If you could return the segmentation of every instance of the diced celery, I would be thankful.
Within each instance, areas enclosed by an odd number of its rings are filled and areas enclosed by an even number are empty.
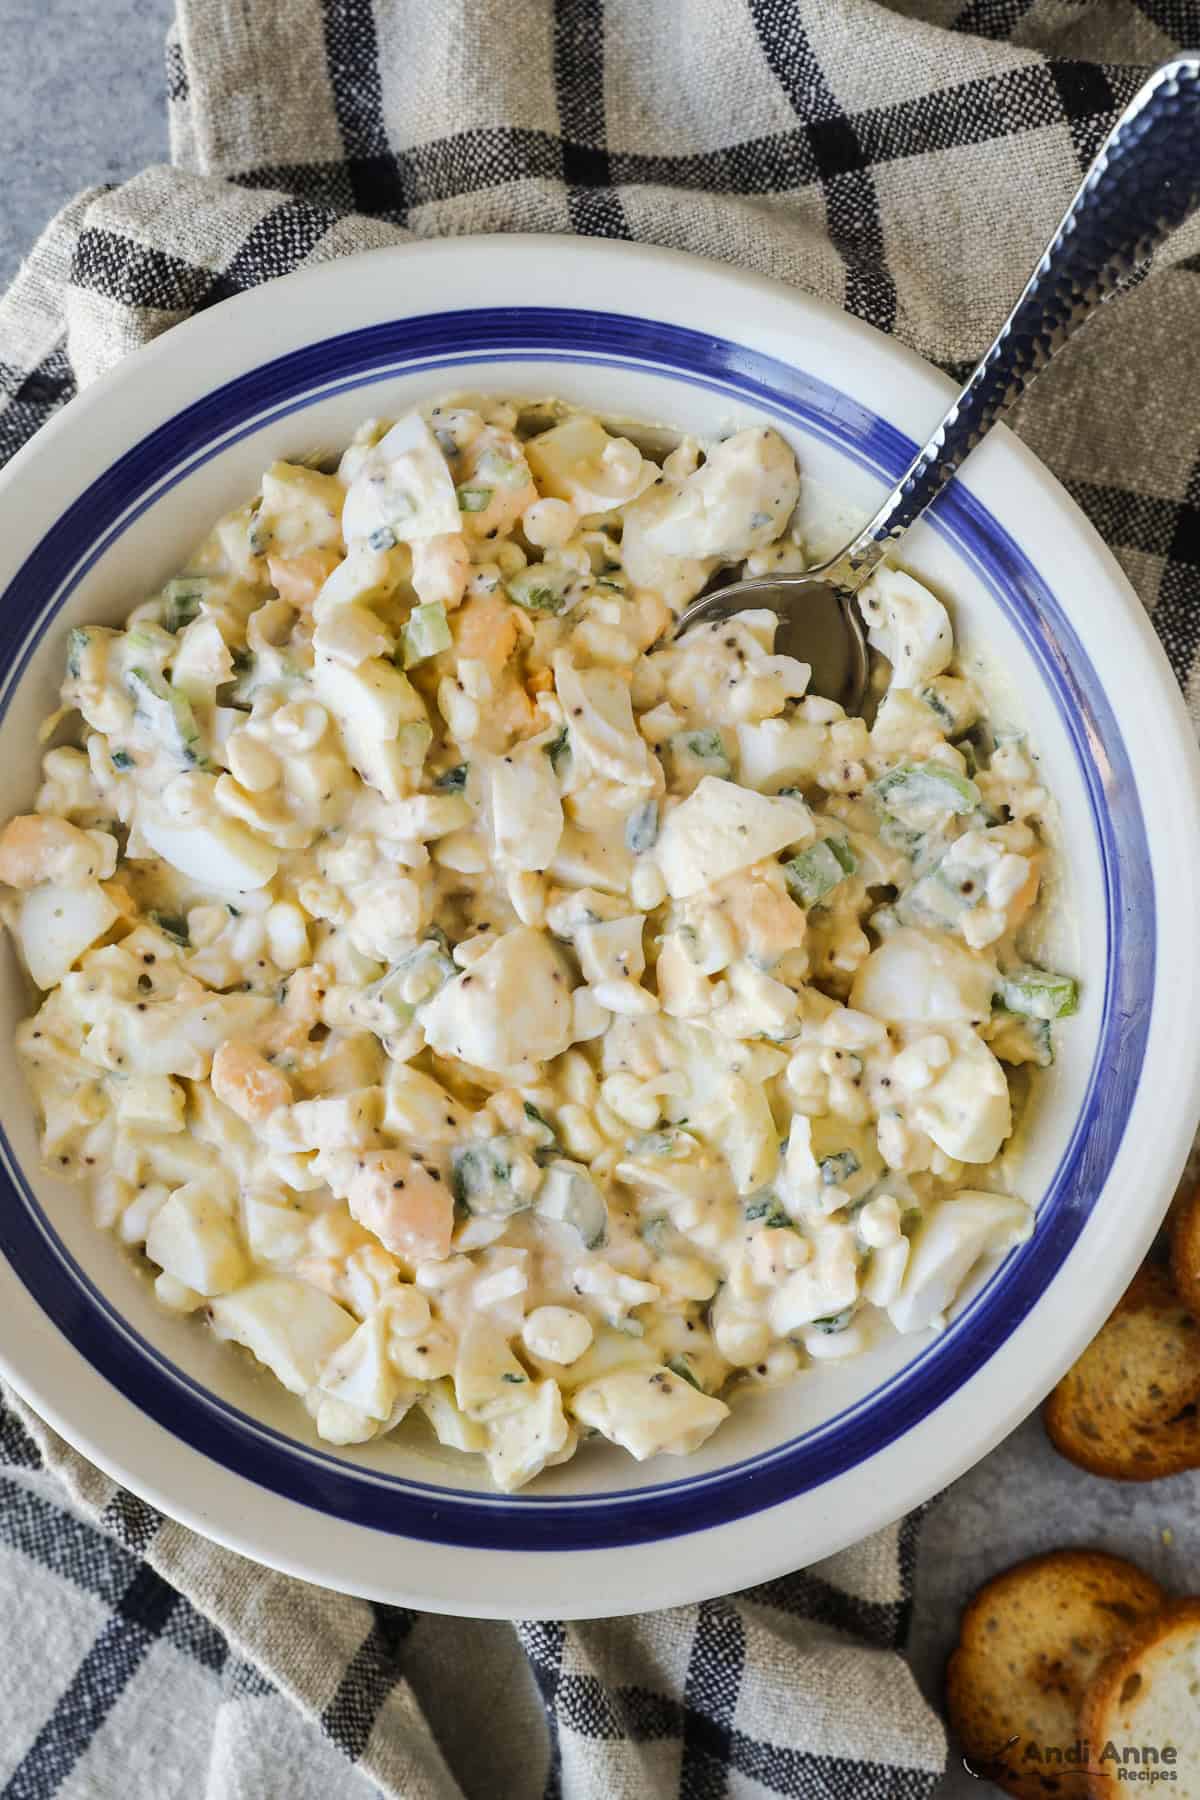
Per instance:
[[[709,729],[675,734],[670,742],[682,752],[706,762],[729,761],[719,733],[715,730]]]
[[[126,679],[126,685],[133,696],[133,709],[146,718],[157,718],[159,709],[167,705],[167,685],[161,675],[154,675],[147,670],[131,670]]]
[[[639,1228],[639,1237],[659,1254],[664,1252],[672,1226],[669,1218],[661,1214],[655,1214],[643,1220]]]
[[[543,748],[550,761],[555,775],[561,774],[563,765],[571,754],[569,733],[567,727],[563,726],[555,738]]]
[[[459,508],[461,512],[470,514],[485,512],[493,497],[493,490],[487,487],[464,484],[456,489]]]
[[[190,702],[185,695],[170,686],[167,691],[167,697],[185,759],[191,763],[199,765],[207,761],[199,747],[200,733]]]
[[[848,876],[855,872],[858,863],[845,837],[831,837],[815,842],[783,865],[785,878],[790,892],[805,908],[819,903]]]
[[[475,1203],[482,1198],[490,1198],[497,1188],[507,1183],[511,1172],[511,1165],[494,1151],[490,1144],[480,1143],[454,1149],[452,1153],[452,1187],[455,1200],[469,1211],[475,1210]]]
[[[427,722],[411,721],[400,724],[395,741],[401,762],[407,767],[417,768],[423,763],[425,755],[432,740],[432,729]]]
[[[68,637],[66,668],[67,677],[73,679],[78,678],[81,672],[82,658],[90,642],[90,634],[85,628],[72,628]]]
[[[705,775],[726,779],[733,773],[731,761],[719,732],[714,729],[675,732],[667,741],[666,747],[677,780],[694,776],[697,781]]]
[[[200,606],[211,584],[207,578],[200,576],[185,576],[168,581],[163,590],[163,624],[165,629],[176,634],[198,616]]]
[[[873,793],[886,811],[906,822],[916,815],[919,819],[931,814],[968,814],[980,805],[981,795],[975,783],[954,769],[938,762],[903,763],[888,771],[873,784]]]
[[[650,800],[633,811],[627,818],[625,829],[625,840],[627,848],[634,854],[641,854],[652,848],[657,839],[659,830],[659,812],[657,800]]]
[[[955,721],[953,712],[943,701],[935,687],[929,686],[920,691],[919,697],[934,714],[945,731],[953,730]]]
[[[416,1012],[416,1006],[403,999],[403,982],[397,971],[391,971],[372,987],[367,989],[364,996],[366,1003],[377,1002],[397,1028],[404,1029],[412,1022]]]
[[[689,1358],[685,1355],[681,1354],[667,1363],[667,1367],[670,1371],[701,1393],[706,1391],[697,1377],[693,1369]]]
[[[132,625],[126,634],[126,643],[131,648],[157,658],[166,659],[172,654],[174,647],[168,640],[163,628],[147,622]]]
[[[886,813],[881,820],[879,831],[880,840],[886,847],[894,850],[915,861],[925,840],[925,833],[904,824],[898,819]]]
[[[407,997],[417,1006],[421,1006],[457,974],[457,968],[438,942],[430,938],[418,946],[400,965],[404,973]]]
[[[963,875],[946,877],[940,864],[912,884],[900,898],[896,906],[897,916],[903,924],[921,927],[935,926],[942,927],[958,925],[964,914],[980,903],[983,894],[982,885],[968,881],[970,892],[964,892]]]
[[[526,1119],[537,1129],[534,1150],[535,1161],[542,1165],[563,1154],[554,1128],[533,1103],[525,1100],[523,1108]]]
[[[438,601],[415,606],[403,628],[403,661],[405,670],[449,648],[452,640],[443,604]]]
[[[1014,1065],[1029,1063],[1042,1068],[1051,1066],[1054,1061],[1051,1025],[1049,1021],[1017,1014],[998,1006],[993,1014],[987,1040],[992,1053],[1001,1061]]]
[[[179,641],[156,622],[143,619],[129,628],[117,641],[117,656],[119,663],[127,669],[133,668],[155,680],[166,679],[166,668],[179,648]],[[88,659],[85,658],[83,666],[86,670]]]
[[[187,918],[183,915],[170,915],[152,910],[148,916],[162,933],[181,945],[186,946],[190,944],[190,934]]]
[[[469,1214],[503,1218],[533,1205],[533,1194],[514,1185],[513,1140],[502,1137],[457,1148],[452,1152],[452,1190],[456,1202]]]
[[[141,668],[131,668],[126,681],[134,698],[136,714],[145,720],[164,743],[176,749],[185,761],[195,766],[202,766],[206,760],[200,748],[200,732],[190,702],[185,695],[172,687],[158,674]]]
[[[831,1335],[840,1333],[848,1328],[852,1321],[857,1308],[857,1303],[853,1303],[840,1313],[815,1319],[811,1324],[822,1334]]]
[[[845,1150],[822,1158],[819,1165],[823,1185],[828,1186],[842,1185],[860,1171],[861,1165],[860,1161],[853,1151]]]
[[[1074,978],[1031,966],[1001,974],[998,990],[998,997],[1002,1005],[1011,1012],[1046,1021],[1074,1014],[1078,1008],[1078,985]]]
[[[228,693],[227,704],[249,708],[259,681],[258,658],[247,649],[234,648],[230,651],[233,673],[228,689],[222,684],[222,694]]]
[[[410,1023],[418,1008],[431,998],[457,972],[442,944],[431,938],[424,941],[408,954],[369,991],[369,997],[379,1002],[401,1027]]]
[[[639,1156],[666,1157],[675,1158],[682,1154],[686,1154],[686,1147],[682,1145],[677,1133],[667,1129],[642,1134],[629,1145],[632,1154]]]
[[[744,1217],[749,1222],[761,1222],[766,1229],[779,1229],[794,1228],[794,1223],[774,1194],[768,1191],[751,1197],[747,1202],[744,1209]]]
[[[959,738],[975,724],[978,716],[977,695],[971,684],[960,677],[943,675],[935,678],[919,690],[919,698],[936,715],[946,738]]]
[[[532,565],[520,571],[506,582],[509,599],[527,611],[559,615],[570,606],[569,591],[578,578],[575,570],[554,567],[542,563]]]
[[[544,1182],[537,1201],[537,1211],[541,1217],[571,1226],[577,1232],[586,1248],[593,1249],[605,1243],[608,1229],[608,1210],[602,1194],[584,1167],[567,1162],[551,1162],[547,1169]]]
[[[492,484],[489,493],[498,485],[521,489],[528,483],[528,472],[523,463],[504,456],[494,448],[485,451],[480,457],[476,467],[475,480]]]

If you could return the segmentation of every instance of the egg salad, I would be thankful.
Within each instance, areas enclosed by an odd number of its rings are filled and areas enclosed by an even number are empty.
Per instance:
[[[996,1162],[1013,1128],[1010,1070],[1052,1061],[1052,1021],[1076,1009],[1076,982],[1027,958],[1046,863],[1046,792],[1025,739],[994,722],[978,683],[958,667],[947,607],[909,574],[883,566],[861,594],[883,695],[871,725],[807,691],[810,670],[773,649],[774,616],[754,611],[674,637],[675,617],[721,571],[805,568],[795,455],[771,428],[677,440],[660,462],[598,418],[560,404],[474,395],[363,426],[340,458],[278,463],[125,625],[73,628],[36,806],[0,833],[3,913],[41,1003],[17,1032],[50,1170],[87,1184],[96,1222],[136,1253],[164,1307],[205,1320],[297,1396],[325,1441],[360,1445],[415,1415],[446,1447],[480,1454],[498,1488],[516,1489],[599,1434],[638,1459],[695,1451],[746,1389],[819,1372],[887,1331],[938,1328],[976,1262],[1029,1234],[1031,1209],[1006,1191]]]

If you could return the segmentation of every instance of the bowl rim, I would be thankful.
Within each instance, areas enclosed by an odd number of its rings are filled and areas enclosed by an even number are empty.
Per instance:
[[[710,1474],[687,1477],[677,1483],[668,1483],[656,1488],[602,1494],[590,1498],[586,1496],[540,1498],[538,1496],[518,1496],[517,1499],[494,1497],[450,1489],[444,1484],[435,1486],[434,1494],[440,1496],[440,1508],[443,1509],[453,1493],[456,1498],[450,1504],[455,1509],[465,1505],[469,1512],[505,1516],[540,1517],[542,1527],[549,1524],[548,1511],[553,1514],[556,1527],[554,1550],[543,1551],[535,1559],[539,1564],[573,1554],[571,1548],[563,1548],[561,1513],[585,1509],[594,1503],[619,1511],[624,1508],[629,1512],[642,1515],[640,1520],[628,1519],[620,1541],[627,1545],[631,1537],[653,1539],[656,1556],[660,1555],[665,1535],[660,1530],[646,1526],[646,1518],[653,1508],[652,1496],[663,1493],[676,1496],[689,1495],[688,1504],[695,1513],[699,1490],[729,1485],[737,1477],[743,1484],[750,1480],[756,1491],[745,1498],[752,1501],[750,1505],[740,1505],[732,1515],[727,1513],[714,1520],[701,1504],[699,1512],[704,1515],[701,1527],[709,1537],[746,1527],[755,1512],[765,1506],[782,1506],[783,1508],[796,1507],[795,1496],[800,1490],[794,1484],[782,1493],[769,1480],[764,1480],[765,1467],[788,1453],[793,1448],[791,1445],[777,1446],[764,1455],[750,1459],[750,1465],[728,1466]],[[569,261],[579,264],[581,258],[590,265],[589,275],[594,290],[599,264],[610,278],[609,287],[627,287],[627,264],[632,256],[647,270],[662,270],[669,267],[674,275],[681,263],[687,270],[689,281],[699,282],[698,270],[703,270],[709,282],[725,287],[732,284],[744,294],[747,289],[761,290],[765,286],[777,306],[782,303],[797,315],[807,315],[810,324],[817,322],[818,333],[833,338],[867,334],[871,340],[877,340],[880,335],[839,313],[774,283],[763,283],[760,278],[735,275],[718,265],[699,264],[696,259],[631,246],[602,246],[593,243],[581,244],[579,240],[565,240],[503,238],[498,240],[456,240],[450,243],[407,246],[371,254],[369,257],[352,259],[355,272],[362,273],[364,261],[383,267],[392,268],[398,258],[410,263],[416,250],[428,261],[443,262],[451,266],[458,262],[460,275],[464,257],[483,256],[493,263],[502,249],[510,257],[522,249],[536,249],[543,257],[550,246]],[[285,278],[284,282],[251,292],[221,308],[220,315],[191,321],[121,365],[98,387],[87,390],[20,454],[0,478],[0,500],[13,488],[14,476],[18,478],[27,461],[35,461],[39,454],[45,459],[53,449],[53,437],[73,424],[77,431],[82,423],[80,413],[89,411],[92,419],[108,397],[105,390],[135,387],[139,368],[147,373],[153,361],[160,365],[169,358],[173,364],[184,346],[184,333],[192,333],[197,351],[200,349],[199,337],[206,330],[211,341],[214,324],[229,325],[229,307],[240,307],[244,313],[257,311],[261,315],[265,298],[278,300],[281,286],[293,286],[293,298],[298,299],[300,286],[307,285],[310,295],[322,289],[333,289],[346,283],[346,264],[333,265]],[[1039,503],[1055,502],[1076,537],[1081,531],[1094,540],[1089,546],[1094,555],[1099,550],[1098,559],[1105,567],[1105,574],[1108,576],[1110,586],[1115,588],[1126,605],[1136,609],[1135,619],[1144,628],[1141,634],[1143,650],[1149,644],[1153,645],[1152,663],[1156,656],[1159,667],[1155,671],[1161,689],[1165,677],[1169,687],[1168,698],[1174,700],[1177,732],[1180,718],[1186,721],[1178,691],[1133,593],[1118,572],[1115,564],[1057,484],[1052,483],[1040,466],[1005,433],[998,452],[992,443],[985,447],[997,465],[996,480],[1011,479],[1014,469],[1033,483],[1040,490]],[[497,342],[479,351],[479,357],[513,364],[522,359],[522,353],[503,348],[505,330],[520,337],[519,327],[544,330],[541,320],[535,320],[531,315],[545,312],[547,318],[569,316],[576,331],[576,341],[571,346],[557,345],[523,353],[540,361],[565,355],[568,361],[582,360],[588,343],[611,345],[617,326],[637,323],[638,313],[631,313],[624,305],[602,320],[578,307],[520,309],[513,306],[501,309],[502,315],[496,320],[499,334]],[[1122,932],[1131,929],[1135,937],[1131,940],[1138,951],[1137,933],[1140,928],[1144,935],[1145,920],[1141,916],[1144,910],[1153,913],[1164,898],[1161,892],[1155,896],[1150,873],[1151,858],[1148,853],[1143,867],[1126,873],[1113,867],[1111,854],[1106,857],[1108,871],[1110,917],[1108,934],[1109,956],[1119,964],[1120,959],[1115,953],[1120,949]],[[203,402],[196,401],[193,411],[209,410],[219,416],[230,404],[230,390],[249,384],[250,389],[256,382],[265,381],[267,387],[277,392],[280,376],[280,365],[307,356],[312,360],[313,353],[328,351],[330,345],[344,345],[359,333],[342,331],[335,338],[311,339],[305,334],[306,351],[290,351],[284,357],[276,358],[273,366],[265,367],[252,361],[242,373],[213,389],[203,377],[200,379],[201,390],[206,394]],[[963,1338],[981,1327],[976,1312],[991,1294],[994,1306],[1001,1296],[1006,1283],[1003,1269],[997,1273],[937,1347],[930,1346],[893,1379],[852,1408],[856,1414],[875,1403],[881,1393],[908,1379],[921,1362],[931,1359],[945,1364],[947,1346],[956,1337]],[[911,441],[896,427],[876,415],[872,419],[868,409],[858,405],[861,416],[854,422],[861,435],[864,422],[877,460],[883,460],[890,474],[904,464]],[[955,485],[943,508],[948,522],[958,509],[963,516],[958,522],[964,531],[972,525],[977,532],[997,522],[991,519],[987,506],[975,493],[979,478]],[[1110,775],[1115,776],[1118,791],[1126,781],[1131,781],[1135,811],[1137,809],[1138,789],[1131,776],[1134,774],[1128,763],[1122,769],[1121,761],[1126,749],[1114,715],[1109,713],[1107,719],[1090,720],[1094,736],[1096,727],[1100,727],[1100,739],[1108,746]],[[53,1424],[60,1421],[52,1416],[55,1409],[62,1417],[61,1408],[55,1407],[55,1398],[39,1391],[45,1385],[29,1378],[29,1371],[24,1365],[19,1370],[11,1360],[7,1344],[0,1343],[0,1364],[18,1389],[25,1392],[38,1409],[51,1416]],[[1141,1020],[1138,1017],[1137,994],[1126,991],[1118,997],[1122,1010],[1122,1023],[1128,1044],[1136,1051],[1138,1030],[1145,1034],[1150,1029],[1152,1009],[1148,1004],[1143,1005]],[[129,459],[149,454],[149,446],[152,439],[156,450],[162,445],[161,432],[149,433],[128,452],[128,457],[111,467],[86,490],[84,498],[92,494],[92,489],[116,482],[128,481],[130,477]],[[415,1595],[407,1577],[399,1588],[389,1586],[379,1597],[402,1598],[412,1602],[415,1597],[419,1604],[448,1606],[450,1610],[485,1611],[484,1605],[463,1606],[461,1592],[453,1602],[434,1594]],[[443,328],[462,337],[468,319],[476,322],[497,317],[493,308],[474,308],[464,314],[441,308],[433,317]],[[999,528],[999,539],[1004,540],[1017,561],[1008,571],[1008,579],[1027,582],[1027,591],[1033,594],[1041,578],[1006,531]],[[847,395],[840,389],[833,389],[810,374],[787,371],[795,380],[810,386],[823,385],[830,393],[843,441],[850,423]],[[1200,794],[1200,779],[1197,776],[1197,760],[1194,751],[1190,757],[1185,752],[1179,773],[1183,776],[1182,787],[1189,790],[1193,823],[1197,815],[1197,796]],[[407,334],[411,341],[425,316],[405,309],[397,314],[394,309],[389,325],[380,341],[385,349],[388,331]],[[789,1565],[786,1556],[782,1562],[778,1555],[750,1559],[749,1573],[738,1573],[736,1585],[743,1585],[746,1579],[760,1579],[764,1573],[779,1573],[780,1568]],[[1012,1418],[1002,1419],[994,1430],[991,1427],[983,1434],[992,1443],[1038,1395],[1030,1389],[1018,1395]],[[660,1598],[656,1592],[653,1605],[668,1604],[678,1598],[698,1598],[703,1580],[702,1572],[688,1578],[686,1590],[669,1593]],[[473,1540],[458,1520],[450,1539],[440,1539],[443,1547],[452,1542],[456,1555],[488,1555],[487,1549],[473,1552],[462,1548]],[[83,1442],[81,1420],[65,1421],[59,1427],[104,1465],[107,1463],[99,1448]],[[1116,1280],[1102,1285],[1100,1302],[1096,1301],[1096,1290],[1089,1296],[1091,1303],[1085,1310],[1094,1324],[1106,1302],[1103,1295],[1111,1286],[1113,1298],[1118,1290],[1122,1273],[1118,1266]],[[833,1540],[822,1546],[819,1542],[812,1550],[813,1555],[825,1553],[851,1536],[858,1536],[871,1526],[855,1523],[850,1532],[835,1527]],[[264,1560],[279,1563],[282,1559],[260,1543],[250,1546],[243,1535],[231,1539],[232,1545]],[[614,1537],[606,1539],[607,1548],[591,1548],[586,1532],[575,1542],[574,1548],[589,1548],[591,1558],[610,1558],[617,1552],[618,1540]],[[664,335],[682,338],[689,329],[660,317],[653,320],[653,329],[661,342]],[[146,1482],[139,1479],[141,1467],[132,1472],[123,1465],[129,1459],[123,1457],[119,1459],[122,1465],[111,1470],[135,1489],[146,1493]],[[338,1581],[328,1568],[315,1572],[309,1560],[292,1570],[309,1578],[328,1581],[331,1585],[349,1585]],[[752,370],[771,359],[743,345],[732,345],[731,349],[740,350],[745,368]],[[178,1501],[158,1493],[146,1495],[163,1510],[184,1517]],[[884,1504],[884,1512],[889,1518],[912,1502],[917,1495],[890,1498]],[[840,1421],[835,1417],[806,1435],[802,1441],[808,1444],[827,1435]],[[858,1474],[888,1455],[888,1447],[881,1447],[871,1456],[870,1464],[860,1459],[848,1472]],[[1094,791],[1089,795],[1103,842],[1104,808],[1096,802],[1103,801],[1104,795]],[[883,358],[890,365],[911,355],[900,351],[890,340],[881,340],[887,354]],[[26,1245],[12,1241],[11,1232],[8,1234],[8,1241],[3,1243],[11,1257],[18,1264],[23,1261]],[[19,679],[23,665],[20,661],[11,669],[4,686],[4,703]],[[1046,1259],[1048,1233],[1042,1233],[1040,1230],[1034,1244],[1039,1247],[1037,1252],[1030,1252],[1033,1262]],[[1077,1335],[1066,1355],[1059,1353],[1059,1366],[1064,1366],[1087,1334],[1087,1323]],[[204,444],[203,432],[209,428],[190,419],[182,430],[186,438],[188,430],[198,434],[197,443]],[[528,1608],[533,1615],[547,1616],[551,1610],[558,1610],[558,1616],[569,1616],[567,1611],[536,1603]],[[210,1517],[186,1521],[220,1538],[222,1532],[215,1530]],[[924,1493],[946,1478],[946,1457],[943,1454],[934,1481],[924,1484]],[[1039,1391],[1045,1391],[1059,1371],[1055,1366],[1044,1379],[1042,1374],[1033,1381]],[[1141,1069],[1134,1071],[1129,1097],[1132,1105],[1145,1084],[1138,1079]],[[349,1529],[361,1531],[388,1529],[382,1517],[368,1525],[352,1524]],[[580,1606],[579,1613],[621,1609],[608,1603],[596,1607],[594,1600]],[[645,1577],[639,1578],[637,1597],[625,1604],[645,1606]],[[30,642],[39,641],[49,620],[40,617],[30,635]],[[929,385],[932,372],[917,359],[912,359],[925,387]],[[76,1336],[86,1341],[86,1318],[75,1314]],[[666,297],[674,315],[679,310],[679,297],[674,291],[673,281],[670,283],[671,293]],[[696,1524],[690,1524],[684,1527],[688,1532],[687,1542],[700,1547]],[[1049,1286],[1053,1284],[1053,1274],[1050,1282],[1044,1282],[1032,1308],[1037,1309],[1045,1299]],[[793,415],[791,421],[803,430],[815,427],[821,436],[816,420],[799,420]],[[512,1616],[512,1604],[486,1608],[499,1616]],[[667,368],[665,371],[675,380],[690,380],[681,368]],[[935,1413],[942,1410],[940,1405],[917,1421],[921,1426],[934,1423]],[[297,1499],[281,1502],[274,1494],[268,1497],[272,1507],[280,1504],[291,1506],[304,1504]],[[708,356],[723,341],[706,334]],[[989,1446],[970,1447],[960,1466]],[[1072,1134],[1072,1149],[1087,1117],[1086,1110]],[[91,556],[82,560],[84,572],[96,553],[92,540],[87,539]],[[413,1483],[404,1478],[388,1478],[402,1482],[405,1492],[425,1484]],[[262,413],[255,414],[247,429],[257,429],[263,423]],[[346,1471],[348,1464],[330,1456],[324,1461]],[[1049,680],[1053,674],[1043,654],[1040,659],[1043,663],[1043,678]],[[1110,988],[1115,978],[1119,982],[1122,973],[1121,966],[1109,971]],[[226,362],[231,354],[240,365],[239,351],[233,346],[226,346]],[[324,1507],[329,1503],[327,1498],[310,1495],[310,1503]],[[320,395],[310,390],[296,405],[306,404]],[[730,1582],[722,1580],[702,1591],[720,1591],[721,1587],[728,1587]],[[56,554],[61,562],[63,552],[62,541],[69,534],[60,533]],[[1065,1248],[1058,1267],[1075,1253],[1072,1246]],[[123,530],[129,522],[129,511],[125,510],[118,527]],[[1076,1239],[1087,1226],[1074,1219]],[[691,347],[696,356],[702,359],[704,352],[699,342]],[[201,369],[208,367],[206,359],[197,356],[192,359]],[[953,546],[962,555],[968,552],[968,545],[958,542]],[[902,1439],[911,1435],[910,1427],[899,1433],[895,1449]],[[1078,677],[1078,669],[1067,669],[1063,676],[1068,680],[1073,676]],[[1053,593],[1049,589],[1040,597],[1043,603],[1048,598],[1053,606]],[[1107,697],[1097,679],[1097,691],[1107,707]],[[222,447],[232,440],[227,430],[220,439]],[[1109,1071],[1114,1080],[1122,1077],[1119,1067]],[[835,446],[845,454],[850,447],[845,441]],[[45,543],[27,561],[33,563],[34,557],[46,551]],[[535,1548],[533,1541],[507,1547]],[[1152,983],[1151,992],[1157,1001],[1160,986]],[[1164,1162],[1165,1167],[1178,1145],[1172,1145]],[[225,1408],[226,1403],[216,1401],[215,1396],[210,1396],[210,1403]],[[996,1349],[988,1352],[992,1360],[1004,1352]],[[363,1479],[361,1470],[354,1469],[354,1481]],[[356,1579],[353,1591],[371,1591],[362,1587]],[[1058,622],[1070,632],[1071,628],[1065,617]],[[237,1474],[234,1478],[239,1484],[246,1482],[247,1477]],[[1036,649],[1026,631],[1027,648]],[[880,354],[879,342],[871,343],[876,355]],[[1056,700],[1063,717],[1068,716],[1061,702]],[[1147,1237],[1157,1220],[1151,1220],[1145,1234]],[[1112,1007],[1109,1006],[1107,1024],[1112,1025]],[[178,419],[172,421],[177,436],[180,430]],[[1124,1077],[1129,1079],[1132,1065],[1125,1067]],[[1132,884],[1129,892],[1121,892],[1124,883]],[[736,383],[725,386],[721,391],[730,392]],[[222,338],[235,336],[232,331],[222,333]],[[766,395],[754,402],[763,406]],[[743,388],[743,397],[755,397]],[[1179,1151],[1178,1161],[1181,1163],[1185,1149]],[[310,1453],[302,1446],[296,1446],[296,1450],[304,1449],[305,1457]],[[345,1523],[343,1514],[339,1511],[339,1523]],[[945,389],[940,377],[932,378]],[[1101,1052],[1105,1040],[1104,1032],[1101,1033]],[[23,579],[29,581],[28,564]],[[1140,953],[1144,956],[1147,945],[1142,944]],[[805,1548],[805,1560],[809,1559],[809,1546]],[[1135,971],[1144,974],[1144,963]],[[1191,747],[1190,730],[1185,741]],[[1119,792],[1113,794],[1114,800],[1121,800]],[[1131,908],[1128,903],[1131,898],[1137,903]],[[1085,664],[1087,657],[1078,646]],[[1080,759],[1086,774],[1088,765]],[[1153,934],[1150,941],[1150,951],[1153,951]],[[1093,1069],[1093,1088],[1097,1077]],[[1022,1252],[1015,1253],[1019,1263]],[[381,379],[380,373],[369,379]],[[29,1191],[29,1203],[35,1204]],[[1125,901],[1124,908],[1115,902]],[[232,1474],[232,1470],[224,1470],[223,1474]],[[1115,998],[1112,992],[1109,995],[1110,1002]],[[1164,1190],[1164,1206],[1168,1197]],[[209,448],[208,455],[217,453]],[[611,1587],[606,1579],[605,1589]],[[1144,877],[1139,886],[1138,877]],[[177,472],[173,479],[181,478]],[[953,538],[952,530],[946,534]],[[109,494],[106,499],[112,500],[113,496]]]

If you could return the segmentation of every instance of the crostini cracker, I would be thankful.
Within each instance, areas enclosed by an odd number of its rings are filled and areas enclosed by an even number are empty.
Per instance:
[[[1166,1270],[1149,1263],[1141,1269],[1101,1331],[1050,1394],[1044,1408],[1045,1427],[1056,1450],[1091,1473],[1114,1479],[1148,1480],[1200,1466],[1200,1325],[1177,1295]]]
[[[1110,1797],[1119,1784],[1133,1779],[1168,1791],[1177,1800],[1200,1800],[1200,1597],[1171,1603],[1158,1617],[1143,1622],[1125,1644],[1107,1657],[1088,1685],[1080,1711],[1081,1734],[1090,1747],[1088,1794]],[[1130,1771],[1154,1771],[1131,1776]]]
[[[1171,1274],[1175,1289],[1180,1299],[1192,1314],[1200,1318],[1200,1184],[1181,1201],[1174,1213],[1171,1224]]]
[[[973,1770],[1019,1800],[1044,1800],[1062,1793],[1063,1756],[1078,1743],[1078,1710],[1083,1693],[1101,1662],[1164,1604],[1164,1593],[1155,1581],[1132,1564],[1101,1551],[1068,1548],[1023,1561],[989,1581],[968,1604],[947,1669],[945,1691],[949,1720],[959,1747]]]

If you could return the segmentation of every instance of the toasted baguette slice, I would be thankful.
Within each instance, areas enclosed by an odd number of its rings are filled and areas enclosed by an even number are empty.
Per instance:
[[[1063,1756],[1078,1743],[1077,1715],[1081,1696],[1102,1661],[1162,1607],[1164,1595],[1157,1583],[1134,1565],[1097,1550],[1061,1550],[1021,1562],[987,1583],[968,1604],[960,1626],[960,1637],[947,1666],[945,1693],[949,1719],[960,1750],[975,1773],[1022,1800],[1062,1799],[1064,1767],[1078,1770],[1073,1785],[1083,1790],[1080,1753],[1072,1764],[1045,1756],[1049,1748]]]
[[[1169,1240],[1180,1213],[1188,1206],[1195,1190],[1200,1183],[1200,1150],[1193,1146],[1185,1172],[1168,1207],[1162,1223],[1163,1234]]]
[[[1200,1597],[1173,1603],[1155,1619],[1145,1622],[1123,1647],[1109,1654],[1089,1684],[1080,1711],[1080,1729],[1090,1748],[1088,1794],[1109,1800],[1131,1780],[1145,1790],[1167,1792],[1176,1800],[1200,1800]],[[1163,1751],[1174,1751],[1174,1757],[1164,1761]],[[1156,1775],[1138,1774],[1139,1770],[1156,1770]]]
[[[1178,1297],[1194,1316],[1200,1319],[1200,1186],[1196,1186],[1181,1203],[1171,1222],[1171,1275]]]
[[[1145,1264],[1096,1338],[1052,1391],[1044,1406],[1044,1423],[1056,1450],[1090,1472],[1115,1479],[1148,1480],[1200,1465],[1200,1324],[1180,1301],[1165,1270],[1153,1264]]]

